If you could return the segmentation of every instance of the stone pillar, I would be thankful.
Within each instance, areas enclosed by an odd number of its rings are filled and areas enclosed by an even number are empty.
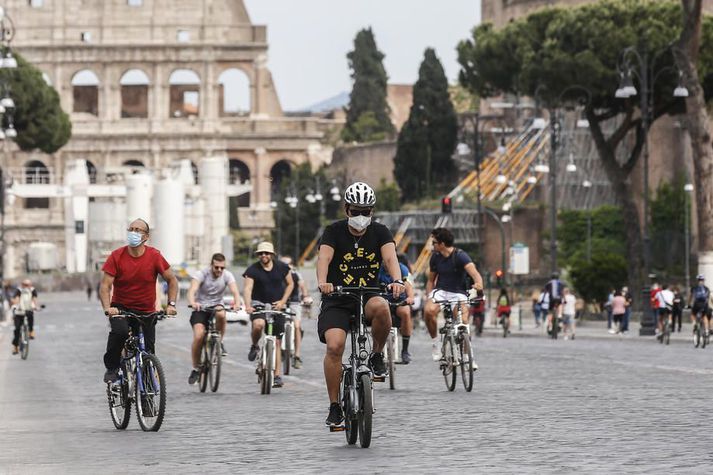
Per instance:
[[[212,62],[204,62],[202,88],[205,94],[201,93],[201,100],[202,104],[201,109],[201,115],[205,121],[211,122],[218,119],[217,88],[215,73],[215,64]]]
[[[168,119],[168,102],[169,100],[164,67],[161,63],[155,63],[153,70],[153,79],[151,83],[152,99],[152,106],[149,112],[149,116],[152,122],[159,122]]]
[[[253,184],[253,193],[251,196],[251,204],[253,208],[265,206],[269,206],[270,198],[270,171],[267,165],[268,163],[269,156],[267,152],[264,148],[259,148],[254,150],[255,160],[254,175],[250,177]]]

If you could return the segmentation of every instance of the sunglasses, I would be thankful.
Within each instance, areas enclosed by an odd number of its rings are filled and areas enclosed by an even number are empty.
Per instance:
[[[266,255],[268,256],[272,254],[269,252],[258,252],[257,254],[258,256],[262,256]]]
[[[213,269],[218,270],[224,270],[225,268],[225,266],[219,267],[221,266],[213,266]]]
[[[349,214],[353,216],[357,216],[359,215],[364,216],[368,216],[367,217],[371,215],[373,210],[372,208],[358,210],[356,209],[350,208],[349,210]]]

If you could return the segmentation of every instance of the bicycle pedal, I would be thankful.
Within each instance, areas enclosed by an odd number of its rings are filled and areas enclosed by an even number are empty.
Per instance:
[[[339,426],[329,426],[330,433],[331,432],[338,432],[345,431],[345,426],[343,425]]]

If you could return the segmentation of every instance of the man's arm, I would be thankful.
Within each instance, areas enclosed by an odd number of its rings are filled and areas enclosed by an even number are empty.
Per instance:
[[[115,315],[118,314],[118,309],[111,307],[111,289],[113,285],[114,280],[114,276],[109,275],[105,272],[102,277],[99,290],[99,295],[103,310],[111,315]]]
[[[294,284],[292,276],[290,272],[288,272],[285,277],[286,287],[282,297],[279,301],[275,303],[278,309],[284,308],[291,294],[294,287]]]
[[[193,278],[191,280],[190,286],[187,293],[187,297],[188,303],[192,306],[194,310],[200,310],[199,305],[195,300],[195,295],[199,287],[199,283],[197,279]]]
[[[306,288],[305,282],[305,278],[301,278],[298,283],[299,287],[299,291],[302,297],[302,301],[303,301],[309,297],[309,294]]]
[[[161,274],[164,279],[168,284],[168,302],[176,302],[178,293],[178,281],[171,268],[169,267]],[[168,305],[166,313],[170,315],[174,315],[177,313],[175,306]]]
[[[477,290],[483,290],[483,282],[482,277],[477,270],[475,265],[473,262],[469,262],[469,263],[465,265],[464,269],[474,282],[473,287]]]
[[[384,266],[387,271],[393,280],[391,286],[391,290],[394,298],[398,297],[404,290],[403,277],[401,274],[401,270],[396,252],[395,243],[392,241],[385,244],[381,247],[381,253]]]
[[[436,276],[436,272],[434,271],[429,270],[427,283],[426,286],[426,295],[429,296],[434,288]]]
[[[316,267],[318,286],[321,293],[326,294],[333,292],[333,283],[327,283],[328,268],[334,256],[334,249],[333,247],[323,244],[319,246],[319,250]]]
[[[235,310],[239,309],[239,308],[241,304],[241,300],[239,292],[236,281],[231,281],[228,285],[231,292],[233,296],[233,309]]]
[[[251,314],[254,310],[251,304],[252,302],[252,292],[254,283],[254,279],[244,275],[244,300],[247,312]]]
[[[413,305],[415,297],[415,292],[413,286],[410,281],[407,280],[405,283],[406,293],[406,303],[410,305]]]

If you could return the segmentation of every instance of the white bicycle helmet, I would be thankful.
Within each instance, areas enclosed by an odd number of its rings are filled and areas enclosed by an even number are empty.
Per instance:
[[[367,184],[362,182],[356,182],[352,184],[345,190],[344,199],[347,204],[352,205],[366,207],[372,207],[375,205],[376,199],[374,190]]]

